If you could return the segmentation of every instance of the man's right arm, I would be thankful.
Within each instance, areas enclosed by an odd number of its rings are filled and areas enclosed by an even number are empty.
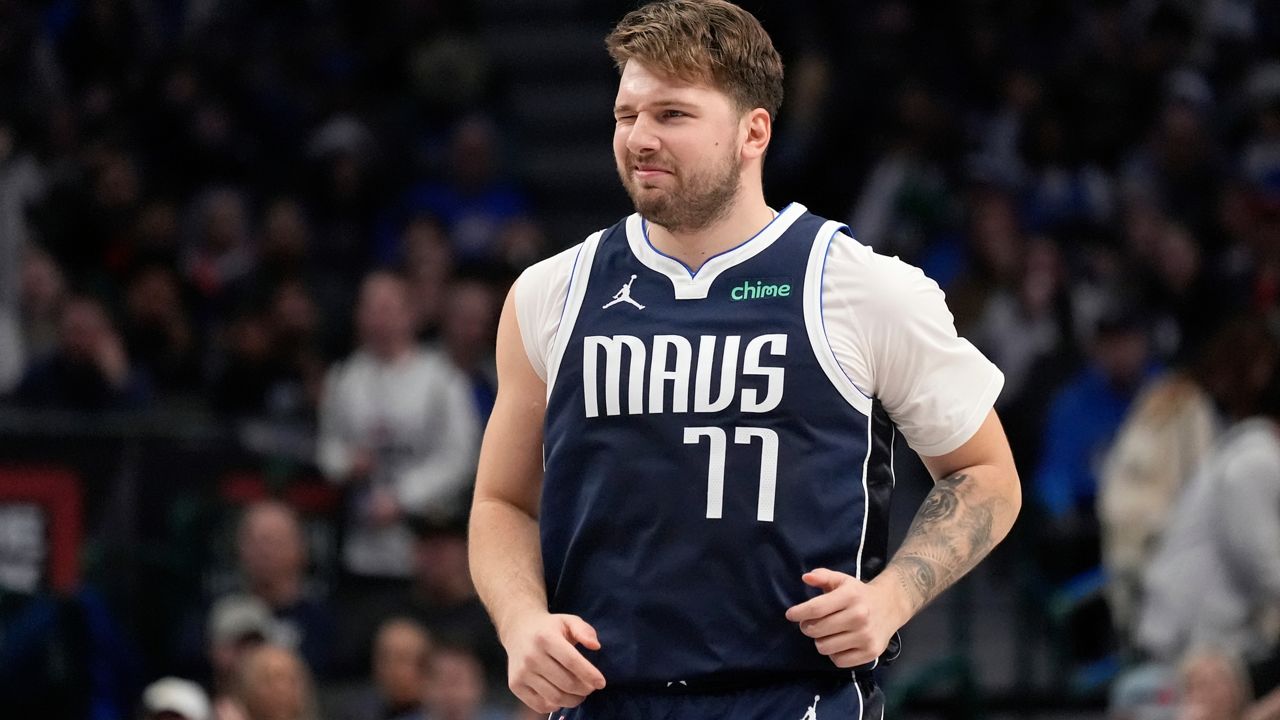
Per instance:
[[[498,396],[482,444],[470,524],[470,567],[478,593],[488,610],[509,657],[509,687],[519,698],[537,712],[550,712],[561,707],[577,706],[588,693],[604,686],[604,676],[578,652],[575,643],[597,650],[600,646],[592,627],[576,616],[549,614],[542,568],[537,517],[542,476],[542,428],[546,407],[546,385],[533,369],[526,354],[515,314],[514,289],[506,300],[499,325],[497,342]]]

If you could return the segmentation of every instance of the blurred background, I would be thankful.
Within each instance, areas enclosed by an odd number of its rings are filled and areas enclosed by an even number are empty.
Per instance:
[[[467,577],[465,515],[481,429],[494,400],[493,335],[501,301],[519,270],[631,212],[609,150],[616,79],[602,38],[631,0],[62,0],[0,0],[0,714],[16,718],[422,718],[455,720],[525,718],[506,689],[504,657]],[[767,199],[846,221],[859,241],[920,266],[944,288],[958,329],[1003,369],[1007,384],[998,404],[1020,468],[1027,506],[1008,543],[904,631],[904,656],[884,674],[892,717],[1260,717],[1280,676],[1280,439],[1264,419],[1280,415],[1275,312],[1280,294],[1280,5],[1264,0],[742,1],[768,28],[787,65],[787,94],[765,168]],[[930,483],[916,460],[899,453],[893,530],[900,537]]]

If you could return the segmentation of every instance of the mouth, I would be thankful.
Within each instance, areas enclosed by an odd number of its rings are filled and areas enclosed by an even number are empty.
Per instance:
[[[639,180],[648,180],[663,176],[673,174],[668,170],[657,166],[641,165],[635,165],[632,170],[635,177]]]

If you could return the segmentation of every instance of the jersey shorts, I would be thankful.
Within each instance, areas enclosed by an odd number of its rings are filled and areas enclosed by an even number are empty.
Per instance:
[[[550,714],[548,720],[883,720],[885,703],[883,692],[870,678],[854,681],[838,677],[764,685],[738,690],[694,692],[675,684],[672,688],[643,691],[605,689],[592,694],[578,707],[562,709]]]

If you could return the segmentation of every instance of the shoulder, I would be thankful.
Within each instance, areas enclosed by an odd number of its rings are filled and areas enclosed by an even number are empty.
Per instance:
[[[605,230],[591,235],[587,239],[525,269],[517,279],[512,294],[512,298],[521,341],[528,357],[537,374],[545,380],[550,352],[560,325],[570,287],[586,247],[593,243]]]
[[[368,370],[370,363],[368,355],[363,350],[357,350],[349,356],[336,361],[329,368],[327,379],[329,383],[348,383],[353,382],[355,378]]]
[[[462,374],[442,347],[434,345],[419,345],[413,351],[412,366],[416,372],[424,376],[437,377],[442,376],[449,377],[458,376]]]
[[[942,293],[938,285],[919,268],[905,262],[894,256],[881,255],[844,232],[839,232],[833,239],[828,250],[823,274],[825,291],[837,293],[838,298],[880,312],[894,315],[911,312],[925,299],[942,300]]]
[[[1224,467],[1230,468],[1234,464],[1253,466],[1264,465],[1280,468],[1280,433],[1273,421],[1260,417],[1256,417],[1241,422],[1227,434],[1222,443]]]
[[[573,270],[579,255],[586,241],[576,244],[552,256],[531,265],[522,272],[516,282],[517,303],[523,297],[529,298],[544,294],[566,283]]]

